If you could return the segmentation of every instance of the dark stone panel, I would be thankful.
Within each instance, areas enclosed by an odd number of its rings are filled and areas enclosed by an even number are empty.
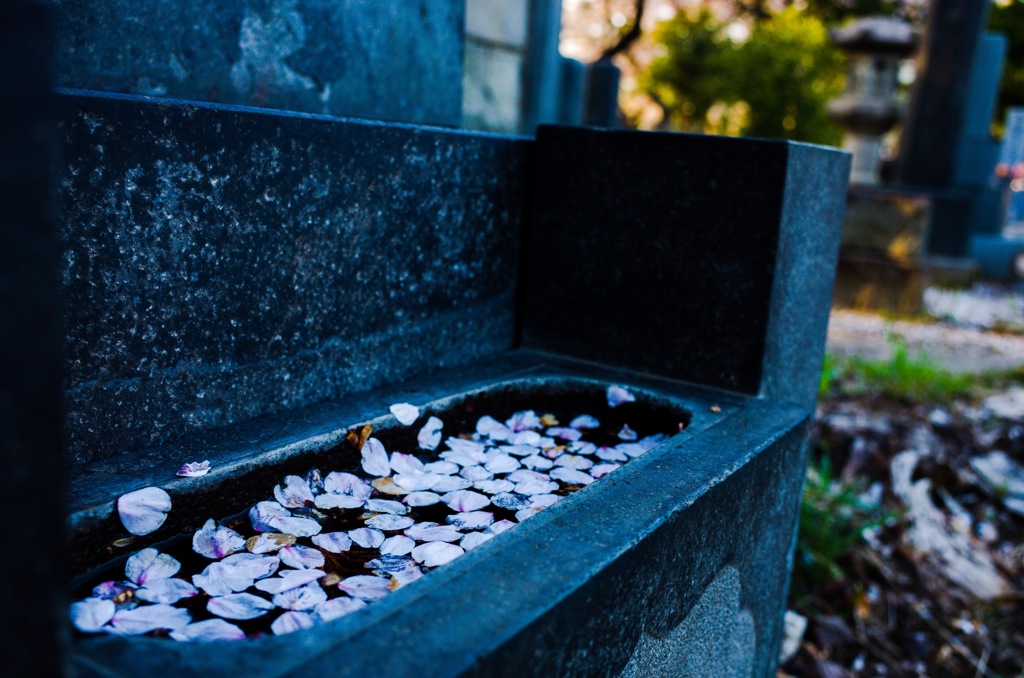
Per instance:
[[[105,0],[58,0],[57,82],[60,86],[238,104],[374,119],[457,126],[461,118],[464,0],[240,0]]]
[[[785,182],[787,147],[784,143],[704,136],[541,126],[538,135],[533,183],[535,214],[526,239],[522,301],[525,344],[692,381],[752,393],[758,390]]]
[[[60,251],[55,199],[56,151],[52,94],[53,46],[52,8],[41,2],[17,0],[0,3],[0,468],[0,494],[16,514],[4,527],[5,545],[0,563],[0,579],[6,583],[0,610],[0,636],[4,650],[3,674],[13,676],[62,676],[67,642],[65,504],[60,500],[64,490],[61,447],[61,335],[58,268]]]
[[[67,92],[61,96],[60,131],[68,149],[61,193],[66,248],[63,263],[69,444],[74,462],[84,463],[168,440],[185,433],[371,388],[438,366],[461,364],[511,347],[513,336],[513,297],[518,264],[527,141],[435,130],[125,96]]]

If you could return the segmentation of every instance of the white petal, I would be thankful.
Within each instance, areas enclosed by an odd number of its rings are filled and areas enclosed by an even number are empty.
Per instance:
[[[307,569],[309,570],[282,570],[277,577],[260,580],[255,583],[255,588],[268,593],[275,594],[304,585],[317,579],[324,577],[326,573],[320,570]]]
[[[482,454],[487,446],[483,442],[454,437],[448,437],[445,442],[450,451],[454,453],[468,455],[472,457]],[[440,457],[445,458],[447,453],[442,453]],[[473,463],[477,463],[482,460],[477,458]]]
[[[559,489],[558,484],[554,482],[537,480],[527,480],[517,484],[514,490],[515,493],[528,495],[543,494],[549,494]]]
[[[197,553],[211,559],[218,559],[241,550],[245,549],[245,539],[237,532],[227,527],[217,526],[213,519],[208,519],[202,528],[194,534],[192,542],[193,550]]]
[[[88,633],[99,631],[105,624],[111,620],[115,613],[116,607],[112,600],[108,600],[97,598],[88,598],[71,605],[71,621],[77,630]]]
[[[509,438],[509,442],[514,446],[539,446],[544,439],[538,432],[530,430],[516,433]]]
[[[172,578],[157,580],[140,589],[135,592],[135,597],[143,601],[154,603],[174,604],[183,599],[197,595],[198,591],[193,585],[181,579]]]
[[[540,511],[542,509],[532,508],[527,508],[529,509],[524,509],[516,513],[516,519],[521,522],[531,517]]]
[[[432,522],[426,522],[417,524],[404,531],[405,535],[417,541],[429,542],[440,541],[449,542],[456,541],[461,538],[461,534],[455,526],[447,525],[442,526]]]
[[[454,514],[446,517],[446,521],[461,530],[476,530],[485,528],[494,522],[493,513],[480,511],[469,512]]]
[[[322,526],[316,521],[308,518],[292,517],[271,518],[271,523],[278,531],[300,537],[310,537],[321,532]]]
[[[520,462],[509,455],[500,454],[491,458],[485,465],[486,470],[495,474],[500,474],[512,472],[520,467]]]
[[[363,500],[369,499],[372,493],[372,488],[370,488],[364,480],[353,474],[341,472],[330,472],[324,481],[324,487],[325,491],[333,494],[346,495],[354,497]]]
[[[502,520],[496,522],[486,529],[485,533],[496,535],[506,531],[514,527],[516,523],[508,520]]]
[[[341,553],[349,550],[352,544],[352,540],[346,532],[333,532],[331,533],[325,533],[312,537],[311,542],[320,548],[333,553]]]
[[[385,538],[384,534],[380,530],[368,528],[359,528],[347,532],[354,543],[364,548],[375,548],[379,547]]]
[[[629,424],[624,424],[618,435],[621,440],[628,441],[636,441],[639,435],[627,425]]]
[[[430,473],[442,475],[449,475],[457,473],[460,467],[455,463],[450,461],[435,461],[424,465],[424,470]]]
[[[397,473],[420,473],[424,472],[424,466],[423,462],[413,455],[405,454],[400,452],[396,452],[391,455],[390,467]]]
[[[476,432],[483,437],[488,437],[494,441],[506,441],[510,440],[514,433],[510,428],[500,422],[489,416],[484,416],[479,419],[476,426]]]
[[[278,554],[282,563],[290,567],[297,569],[317,569],[323,567],[325,560],[323,553],[317,549],[300,545],[295,545],[281,549]]]
[[[144,585],[150,582],[171,577],[179,571],[181,566],[177,560],[166,554],[161,554],[154,548],[146,548],[132,555],[126,562],[126,575],[128,579],[137,584]]]
[[[468,551],[493,538],[495,535],[482,532],[468,532],[462,539],[459,545],[464,549]]]
[[[391,472],[390,465],[386,451],[382,443],[374,437],[367,440],[362,449],[361,453],[363,470],[370,476],[385,477],[389,476]]]
[[[518,483],[529,480],[533,480],[546,482],[549,481],[549,477],[545,474],[524,469],[520,469],[508,475],[506,479],[513,482]]]
[[[494,495],[491,500],[494,505],[507,510],[516,511],[530,507],[533,498],[523,495],[515,494],[506,492]]]
[[[554,464],[554,462],[544,456],[536,455],[532,455],[522,460],[522,465],[530,469],[545,470],[552,468]]]
[[[302,586],[284,591],[274,595],[272,602],[278,607],[290,610],[306,610],[326,601],[328,596],[318,583],[314,581]]]
[[[475,511],[490,505],[490,499],[484,495],[470,490],[460,490],[448,493],[441,497],[441,501],[446,504],[452,509],[459,512]]]
[[[437,504],[440,500],[440,496],[433,492],[425,491],[411,493],[405,497],[404,501],[408,506],[417,507],[427,506]]]
[[[591,476],[597,479],[602,477],[620,467],[620,464],[610,463],[605,463],[603,464],[595,465],[589,472]]]
[[[636,399],[632,393],[620,386],[612,385],[607,388],[606,394],[608,406],[614,408],[622,404],[629,402],[634,402]]]
[[[410,425],[416,421],[420,415],[419,408],[407,403],[398,403],[390,406],[390,411],[400,423],[406,426]]]
[[[559,467],[551,471],[551,478],[575,485],[588,485],[594,481],[594,478],[588,474],[574,469],[563,467]]]
[[[513,482],[503,479],[497,480],[485,480],[474,483],[473,487],[486,494],[491,495],[503,492],[509,492],[516,486]]]
[[[157,530],[165,521],[168,513],[172,507],[171,497],[162,488],[148,487],[121,496],[117,501],[117,507],[120,519],[125,528],[134,535],[141,536],[149,534]]]
[[[420,449],[435,450],[441,442],[443,423],[438,417],[431,416],[418,434],[417,438]]]
[[[338,588],[347,593],[352,597],[364,600],[374,600],[385,597],[390,591],[390,579],[375,576],[365,575],[356,575],[343,580],[338,584]]]
[[[566,448],[567,452],[580,455],[589,455],[594,454],[598,447],[593,443],[585,441],[577,441],[569,444]]]
[[[460,476],[472,482],[477,482],[490,479],[493,477],[493,473],[487,470],[482,466],[465,466],[459,473]]]
[[[122,582],[108,581],[95,586],[92,591],[93,597],[108,600],[113,600],[126,591],[135,591],[138,587],[134,584],[126,581]]]
[[[530,497],[531,501],[528,508],[542,509],[552,505],[564,498],[563,496],[552,494],[542,494],[538,495],[533,495]]]
[[[370,499],[365,503],[366,510],[375,513],[387,513],[401,516],[408,514],[408,507],[401,502],[393,500],[377,499]]]
[[[553,427],[546,430],[547,435],[564,440],[572,442],[577,441],[581,438],[581,434],[579,430],[571,427]]]
[[[421,563],[428,567],[437,567],[445,564],[464,554],[465,550],[461,547],[456,545],[443,542],[431,542],[415,547],[412,552],[412,556],[416,561]]]
[[[245,633],[235,625],[220,619],[210,619],[187,625],[179,630],[171,632],[170,637],[178,641],[206,641],[229,640],[240,640],[245,638]]]
[[[415,545],[415,541],[410,537],[403,535],[398,535],[387,538],[381,545],[380,550],[382,555],[406,555],[411,552]]]
[[[515,413],[505,422],[505,426],[514,432],[518,432],[529,429],[536,429],[542,426],[540,419],[533,410],[528,410]]]
[[[338,597],[319,604],[313,609],[312,614],[319,622],[325,622],[333,620],[365,607],[366,603],[358,598],[344,597]]]
[[[309,613],[298,611],[287,611],[278,617],[271,625],[271,630],[274,635],[282,635],[310,628],[315,624],[313,617]]]
[[[628,442],[617,444],[613,449],[631,458],[636,458],[646,453],[650,449],[645,447],[639,443]]]
[[[600,425],[599,421],[594,417],[588,414],[584,414],[576,417],[570,422],[569,426],[572,428],[581,430],[594,429],[598,428]]]
[[[276,518],[290,517],[291,513],[277,502],[264,501],[257,504],[250,509],[249,514],[250,521],[254,530],[258,532],[274,532],[278,529],[272,525],[272,521]]]
[[[350,495],[326,493],[317,496],[314,501],[316,507],[323,510],[327,510],[336,508],[345,509],[351,509],[360,508],[364,505],[364,500]]]
[[[430,490],[439,484],[447,476],[442,476],[431,473],[402,473],[394,475],[394,482],[400,487],[412,492]]]
[[[602,447],[596,451],[596,456],[603,461],[616,462],[624,462],[628,461],[628,458],[624,452],[616,448]]]
[[[273,553],[284,547],[295,543],[296,539],[295,535],[289,535],[278,533],[264,533],[251,538],[246,543],[246,547],[251,553],[258,554],[264,554]]]
[[[586,457],[569,454],[564,454],[554,461],[555,466],[564,467],[577,470],[585,470],[593,467],[594,462]]]
[[[187,610],[162,604],[139,606],[133,609],[116,611],[111,621],[112,631],[117,634],[126,635],[138,635],[159,629],[177,630],[187,625],[192,620]]]
[[[209,473],[210,467],[210,462],[207,460],[200,462],[192,462],[186,463],[177,471],[176,475],[182,477],[200,477]]]
[[[223,618],[239,620],[253,619],[264,615],[270,610],[274,609],[275,605],[263,598],[249,593],[236,593],[212,598],[207,602],[207,608],[209,612]]]
[[[473,481],[457,476],[437,476],[438,480],[431,489],[439,493],[451,492],[466,489],[473,486]]]
[[[230,556],[221,561],[217,561],[207,566],[202,573],[192,576],[193,583],[211,596],[222,596],[230,593],[243,591],[253,585],[254,581],[272,575],[277,569],[281,561],[275,556],[245,553]]]
[[[540,453],[540,448],[533,445],[507,445],[496,448],[501,452],[505,454],[522,457],[525,457]]]
[[[392,531],[403,530],[409,527],[416,522],[413,518],[406,516],[399,516],[391,514],[379,514],[372,517],[366,521],[367,527],[378,529],[384,531]]]
[[[294,475],[290,475],[285,478],[283,485],[274,487],[274,493],[275,497],[280,504],[287,508],[303,508],[313,504],[314,498],[308,484],[305,479]]]
[[[280,559],[276,556],[251,553],[239,553],[227,557],[220,561],[221,565],[255,580],[267,577],[275,573],[280,565]]]

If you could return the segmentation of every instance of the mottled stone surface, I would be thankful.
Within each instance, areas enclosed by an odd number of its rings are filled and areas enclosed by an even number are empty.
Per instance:
[[[66,248],[62,269],[65,300],[67,425],[71,460],[78,465],[161,443],[181,435],[396,382],[423,371],[494,354],[511,346],[525,165],[523,141],[424,129],[124,97],[67,93],[60,98],[61,138],[67,144],[61,192]]]
[[[0,636],[4,650],[3,674],[14,676],[63,676],[67,633],[66,609],[67,553],[63,527],[66,508],[60,498],[64,490],[60,430],[61,333],[58,279],[59,241],[55,206],[56,150],[51,88],[53,33],[51,9],[41,2],[16,0],[0,3],[0,469],[0,494],[18,514],[4,526],[5,544],[0,562],[0,580],[7,582],[0,604]]]
[[[786,398],[813,408],[821,362],[849,167],[849,155],[835,150],[788,142],[544,126],[539,130],[534,188],[538,209],[527,237],[523,300],[524,344],[732,390]]]
[[[464,0],[189,0],[56,0],[58,21],[57,81],[60,86],[255,106],[374,119],[458,126],[460,120]]]

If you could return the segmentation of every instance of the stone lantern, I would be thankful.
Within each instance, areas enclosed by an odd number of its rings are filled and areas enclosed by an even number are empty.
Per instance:
[[[828,105],[829,116],[845,128],[844,148],[854,154],[850,183],[877,184],[882,138],[902,117],[902,109],[896,98],[897,72],[900,60],[911,55],[917,47],[918,35],[908,23],[888,17],[871,17],[858,20],[830,34],[832,43],[849,54],[849,61],[847,85],[843,94]]]

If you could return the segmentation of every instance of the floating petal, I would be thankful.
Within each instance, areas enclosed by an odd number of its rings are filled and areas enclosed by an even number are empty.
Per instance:
[[[551,477],[558,480],[574,485],[588,485],[594,481],[594,478],[588,474],[577,470],[565,467],[559,467],[551,471]]]
[[[214,520],[208,519],[202,528],[194,534],[192,541],[193,550],[197,553],[211,559],[218,559],[244,549],[246,544],[245,539],[237,532],[227,527],[217,526]]]
[[[409,494],[410,490],[401,487],[396,484],[392,478],[388,477],[374,479],[371,484],[373,488],[384,494],[399,496]]]
[[[496,480],[485,480],[474,483],[473,487],[486,494],[491,495],[503,492],[510,492],[514,487],[516,483],[503,479]]]
[[[499,454],[491,458],[485,465],[486,470],[494,474],[502,474],[512,472],[520,467],[520,462],[511,456],[504,454]]]
[[[450,525],[446,525],[442,526],[432,522],[427,522],[423,523],[419,523],[405,530],[404,534],[409,537],[417,541],[428,542],[440,541],[449,542],[457,541],[462,536],[458,529]]]
[[[484,495],[470,490],[461,490],[448,493],[441,497],[441,501],[454,510],[460,512],[476,511],[490,504],[490,499]]]
[[[274,603],[255,595],[247,593],[236,593],[212,598],[207,602],[207,610],[211,613],[223,618],[238,620],[253,619],[264,615],[275,607]]]
[[[588,414],[584,414],[576,417],[570,422],[569,427],[580,430],[586,430],[599,428],[600,424],[599,420]]]
[[[402,572],[409,569],[418,569],[412,558],[405,555],[386,554],[378,558],[370,561],[364,566],[371,569],[380,576],[391,575]]]
[[[254,581],[269,576],[275,572],[281,563],[278,557],[266,555],[246,553],[229,556],[221,561],[216,561],[205,568],[203,572],[192,577],[193,583],[211,596],[222,596],[230,593],[243,591],[253,585]]]
[[[368,527],[378,529],[384,531],[392,531],[403,530],[409,527],[416,522],[413,518],[406,516],[399,516],[391,514],[379,514],[367,520],[366,523]]]
[[[522,460],[522,465],[530,469],[541,470],[547,470],[553,467],[554,463],[553,461],[543,456],[537,455],[532,455]]]
[[[540,511],[540,509],[532,508],[527,508],[529,509],[524,509],[516,513],[516,519],[521,522],[531,517]]]
[[[315,619],[321,622],[327,622],[341,617],[363,608],[366,607],[366,603],[358,598],[344,597],[339,597],[319,604],[313,609],[312,614]]]
[[[482,454],[487,447],[483,442],[455,437],[450,437],[446,439],[445,443],[448,448],[452,452],[473,456]],[[445,458],[445,453],[442,453],[442,458]],[[482,461],[477,458],[477,462]]]
[[[483,467],[482,466],[465,466],[459,473],[460,476],[472,482],[478,482],[483,480],[487,480],[492,478],[494,474]]]
[[[350,509],[361,508],[364,503],[363,499],[348,495],[340,494],[324,493],[316,497],[314,501],[316,507],[323,510],[336,509]]]
[[[415,545],[415,541],[410,537],[403,535],[398,535],[387,538],[380,546],[380,551],[382,555],[393,555],[397,556],[406,555],[411,552]]]
[[[457,473],[460,467],[452,461],[438,461],[429,463],[424,466],[424,470],[430,473],[444,475],[449,475]]]
[[[589,470],[590,475],[596,479],[600,478],[620,467],[620,464],[612,463],[605,463],[596,465]]]
[[[117,602],[117,599],[122,599],[133,596],[137,586],[129,582],[122,582],[108,581],[100,584],[93,588],[93,597]]]
[[[245,633],[237,626],[221,619],[210,619],[187,625],[179,630],[170,633],[170,637],[175,640],[186,642],[228,640],[240,640],[245,638]]]
[[[380,546],[385,538],[383,532],[377,529],[365,528],[360,528],[349,531],[348,533],[353,542],[364,548],[376,548]]]
[[[419,432],[417,438],[420,449],[435,450],[441,442],[442,435],[443,423],[438,417],[431,416]]]
[[[186,626],[192,620],[187,610],[163,604],[141,606],[130,610],[120,610],[116,612],[110,622],[112,632],[122,635],[139,635],[160,629],[177,630]]]
[[[431,473],[399,473],[394,476],[394,481],[396,485],[410,492],[430,490],[440,483],[441,479],[447,477],[438,475]]]
[[[326,601],[328,596],[318,583],[314,581],[302,586],[287,590],[274,595],[272,601],[276,606],[289,610],[306,610]]]
[[[528,495],[543,494],[549,494],[559,489],[558,484],[547,480],[527,480],[517,484],[514,490],[515,493]]]
[[[315,545],[327,551],[334,553],[341,553],[349,550],[352,544],[352,540],[346,532],[333,532],[329,533],[323,533],[313,537],[311,541]]]
[[[468,551],[493,538],[495,535],[482,532],[468,532],[462,539],[459,544],[464,549]]]
[[[608,407],[615,408],[625,403],[632,402],[636,400],[635,396],[630,392],[621,386],[613,385],[607,388],[606,394]]]
[[[530,446],[539,446],[545,438],[535,431],[522,431],[510,437],[509,441],[514,446],[519,446],[523,445]]]
[[[420,416],[419,408],[408,403],[398,403],[390,406],[390,411],[402,425],[408,426],[415,422]]]
[[[467,489],[473,485],[473,481],[457,476],[438,476],[439,480],[431,489],[438,493],[443,493]]]
[[[616,445],[613,449],[622,453],[631,458],[636,458],[646,453],[650,448],[645,447],[639,443],[628,442]]]
[[[530,507],[532,501],[531,497],[505,492],[493,496],[491,501],[494,505],[507,510],[516,511]]]
[[[397,473],[422,473],[425,471],[423,462],[413,455],[396,452],[391,455],[390,467]]]
[[[170,496],[163,489],[152,487],[147,487],[121,496],[117,501],[117,509],[122,523],[129,532],[138,536],[143,536],[154,532],[164,523],[172,505]]]
[[[274,491],[275,499],[283,506],[287,508],[302,508],[313,505],[314,498],[309,486],[305,479],[294,475],[290,475],[285,478],[283,485],[275,486]]]
[[[181,579],[172,578],[157,580],[140,589],[135,592],[135,597],[143,601],[154,603],[174,604],[183,599],[197,595],[198,591],[193,585]]]
[[[323,567],[325,562],[325,558],[322,552],[317,549],[300,545],[296,545],[283,548],[279,551],[278,556],[283,564],[296,569],[317,569]]]
[[[339,472],[330,472],[324,481],[324,490],[329,493],[340,495],[347,495],[364,501],[369,499],[372,493],[372,488],[361,478],[351,473]]]
[[[428,506],[436,504],[440,502],[440,495],[434,492],[426,491],[409,493],[404,500],[408,506],[417,507]]]
[[[71,620],[76,629],[83,632],[90,633],[99,631],[114,617],[116,606],[112,600],[97,598],[88,598],[71,605]]]
[[[273,553],[284,547],[296,543],[296,539],[295,535],[276,533],[266,533],[251,537],[246,542],[246,547],[248,551],[257,554],[262,554]]]
[[[622,440],[627,441],[636,441],[638,438],[638,434],[625,423],[617,436]]]
[[[367,510],[376,513],[384,513],[402,516],[408,513],[408,506],[399,501],[379,499],[371,499],[366,502],[365,506]]]
[[[322,526],[315,520],[307,518],[293,517],[281,517],[272,519],[272,524],[281,532],[294,535],[297,537],[310,537],[321,532]]]
[[[515,413],[505,422],[505,426],[514,432],[518,432],[529,429],[536,429],[541,428],[542,424],[540,419],[533,410],[528,410]]]
[[[317,579],[324,577],[326,573],[320,570],[309,569],[305,570],[282,570],[277,577],[267,579],[263,579],[255,583],[255,588],[268,593],[275,594],[304,585]]]
[[[516,523],[508,520],[502,520],[496,522],[486,529],[485,533],[496,535],[506,531],[515,526]]]
[[[177,471],[176,475],[182,477],[200,477],[209,473],[210,467],[210,463],[207,459],[201,462],[192,462],[186,463]]]
[[[489,416],[484,416],[479,419],[476,426],[476,432],[481,436],[490,438],[493,441],[509,441],[515,433],[509,427]]]
[[[566,448],[567,452],[580,455],[593,455],[597,449],[596,445],[590,442],[584,441],[577,441],[569,444]]]
[[[126,565],[126,575],[128,579],[141,586],[150,582],[171,577],[179,571],[181,566],[177,560],[166,554],[161,554],[154,548],[149,548],[139,551],[128,558]]]
[[[539,495],[534,495],[530,497],[530,503],[528,508],[542,509],[552,505],[564,498],[563,496],[552,494],[543,494]]]
[[[517,483],[529,480],[533,480],[545,482],[549,482],[549,477],[545,474],[524,469],[520,469],[507,476],[507,480]]]
[[[493,513],[480,511],[474,511],[450,515],[446,517],[446,521],[455,527],[461,530],[476,530],[485,528],[494,522]]]
[[[465,550],[461,547],[456,545],[443,542],[430,542],[416,547],[412,552],[412,556],[416,561],[421,563],[428,567],[437,567],[448,563],[465,553]]]
[[[380,577],[368,575],[356,575],[342,580],[337,587],[351,596],[363,600],[375,600],[385,597],[390,591],[390,580]]]
[[[373,476],[384,477],[389,476],[391,472],[390,465],[386,451],[382,443],[375,438],[369,438],[363,447],[361,453],[362,460],[361,464],[363,469],[368,475]]]
[[[624,452],[616,448],[602,447],[596,451],[596,456],[603,461],[614,462],[624,462],[628,461],[628,458]]]
[[[555,466],[564,467],[576,470],[585,470],[593,467],[594,462],[586,457],[569,454],[564,454],[554,461]]]
[[[305,629],[311,628],[315,622],[313,617],[309,613],[298,611],[287,611],[278,617],[271,625],[271,630],[274,635],[282,635]]]
[[[249,514],[250,521],[254,530],[258,532],[271,532],[278,531],[273,522],[276,519],[291,517],[291,513],[277,502],[264,501],[258,503],[250,509]]]
[[[553,427],[546,430],[547,435],[564,440],[572,442],[580,440],[582,434],[576,428],[568,427]]]

